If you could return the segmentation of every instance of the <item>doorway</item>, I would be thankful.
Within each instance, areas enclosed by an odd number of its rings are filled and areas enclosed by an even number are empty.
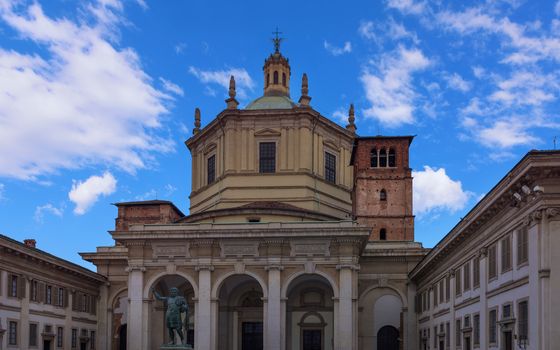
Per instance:
[[[263,322],[242,322],[242,350],[263,350]]]
[[[84,342],[81,342],[80,345],[80,350],[87,350],[87,346],[86,344],[88,343]]]
[[[377,338],[377,350],[399,350],[399,333],[398,329],[392,326],[384,326],[378,331]]]
[[[513,346],[512,331],[506,331],[502,334],[504,334],[504,350],[513,350]]]
[[[119,329],[119,350],[126,350],[127,348],[127,324],[123,324]]]
[[[471,338],[469,337],[465,337],[464,340],[464,350],[471,350]]]
[[[302,350],[322,350],[322,331],[319,329],[302,329]]]
[[[43,343],[43,350],[51,350],[51,341],[49,340],[44,340]]]
[[[439,342],[439,350],[444,350],[444,342],[445,341],[441,340]]]

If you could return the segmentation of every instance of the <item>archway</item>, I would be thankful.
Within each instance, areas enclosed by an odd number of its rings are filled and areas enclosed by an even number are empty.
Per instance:
[[[330,283],[326,278],[317,274],[304,274],[293,279],[290,283],[287,290],[286,321],[286,348],[289,350],[329,350],[333,349],[334,339],[334,303],[333,301],[334,293]]]
[[[384,326],[377,332],[377,350],[399,350],[399,330],[392,326]]]
[[[126,350],[127,335],[128,305],[128,291],[125,289],[117,293],[112,302],[112,317],[111,321],[112,329],[112,335],[111,348],[113,350]]]
[[[263,350],[263,291],[259,282],[254,278],[245,274],[235,274],[224,279],[218,287],[218,328],[217,341],[219,350]]]
[[[156,279],[149,287],[163,297],[169,296],[170,290],[173,287],[178,289],[178,295],[184,297],[188,306],[188,319],[185,319],[185,314],[181,314],[182,327],[182,331],[186,343],[194,346],[194,316],[195,312],[193,298],[195,295],[195,291],[191,283],[183,276],[175,274],[164,275]],[[147,295],[154,301],[150,304],[148,318],[150,334],[149,339],[150,348],[157,349],[163,344],[170,341],[167,329],[165,312],[167,308],[165,301],[160,301],[155,299],[151,292]],[[180,341],[179,336],[175,335],[175,343],[179,345]]]

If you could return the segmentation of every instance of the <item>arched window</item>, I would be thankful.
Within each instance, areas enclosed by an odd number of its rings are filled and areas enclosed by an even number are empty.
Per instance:
[[[286,74],[284,73],[282,73],[282,84],[285,88],[286,86]]]
[[[374,168],[377,167],[378,167],[378,158],[377,149],[373,147],[370,153],[370,167]]]
[[[278,71],[274,71],[273,76],[273,84],[278,84],[279,82],[279,78]]]
[[[386,201],[387,199],[387,194],[385,189],[382,189],[380,192],[380,200],[382,201]]]
[[[396,165],[396,154],[394,149],[392,148],[389,149],[388,158],[388,166],[391,167],[395,167]]]
[[[387,239],[386,232],[386,228],[385,230],[384,228],[380,230],[380,240],[385,240]]]
[[[379,167],[387,167],[387,153],[385,148],[382,148],[379,153]]]
[[[266,86],[268,87],[270,83],[270,75],[271,74],[267,73],[266,78]]]

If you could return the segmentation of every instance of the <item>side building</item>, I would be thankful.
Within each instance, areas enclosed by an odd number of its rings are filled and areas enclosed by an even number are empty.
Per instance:
[[[0,234],[0,349],[42,349],[46,350],[65,349],[104,349],[97,342],[97,309],[100,286],[106,282],[105,277],[72,263],[54,256],[36,248],[36,242],[31,239],[21,243]]]
[[[560,151],[531,151],[436,245],[426,257],[410,274],[411,282],[417,286],[416,307],[419,349],[464,349],[499,349],[508,350],[521,349],[548,350],[557,349],[560,342],[560,304],[554,300],[560,288],[560,156]]]

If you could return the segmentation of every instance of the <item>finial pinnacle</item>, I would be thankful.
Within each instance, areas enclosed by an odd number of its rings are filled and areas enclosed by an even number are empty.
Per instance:
[[[274,44],[275,52],[275,53],[279,53],[280,51],[280,44],[283,39],[284,41],[284,38],[279,37],[279,34],[282,34],[282,32],[279,32],[277,27],[275,32],[272,33],[276,35],[275,36],[272,40]]]
[[[355,122],[355,114],[354,107],[353,103],[351,103],[349,108],[348,115],[348,123],[349,123],[346,127],[346,129],[354,133],[355,133],[357,128],[354,122]]]
[[[306,73],[305,72],[302,76],[302,80],[301,95],[299,102],[302,107],[306,106],[310,106],[309,105],[311,98],[308,94],[309,91],[308,86],[308,78]]]
[[[194,122],[195,127],[193,130],[193,134],[198,134],[196,133],[200,132],[201,120],[201,115],[199,107],[195,108],[195,114],[194,116],[195,120],[195,124]]]
[[[229,89],[229,94],[230,98],[235,98],[236,94],[236,89],[234,76],[232,74],[230,78]]]

